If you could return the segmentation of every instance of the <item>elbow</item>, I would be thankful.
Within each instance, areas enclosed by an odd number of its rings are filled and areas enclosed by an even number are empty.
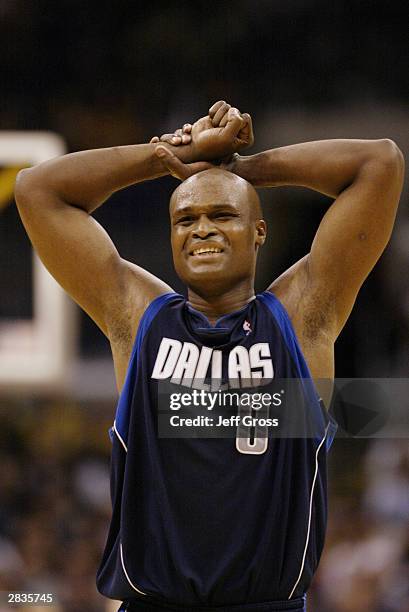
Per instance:
[[[19,171],[16,178],[14,190],[15,201],[18,207],[30,205],[30,204],[34,199],[40,187],[37,175],[35,168],[27,168]]]
[[[403,182],[403,180],[405,165],[404,157],[402,152],[396,143],[390,139],[382,139],[373,142],[375,146],[374,155],[375,161],[383,167],[388,174]]]
[[[368,141],[367,156],[362,166],[362,172],[374,182],[376,182],[383,189],[389,189],[391,193],[396,193],[398,202],[403,185],[404,173],[404,157],[401,151],[395,142],[390,139],[383,139],[379,140]]]
[[[23,169],[18,172],[15,183],[14,192],[15,200],[18,205],[26,204],[29,200],[30,193],[32,189],[30,185],[31,181],[31,169]]]

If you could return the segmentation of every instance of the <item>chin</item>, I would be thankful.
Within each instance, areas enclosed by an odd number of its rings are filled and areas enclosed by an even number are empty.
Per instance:
[[[199,295],[219,295],[231,289],[235,285],[236,281],[232,276],[231,271],[210,269],[190,271],[189,273],[180,277],[183,283]]]

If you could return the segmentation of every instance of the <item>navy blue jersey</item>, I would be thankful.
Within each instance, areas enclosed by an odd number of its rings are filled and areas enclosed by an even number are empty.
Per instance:
[[[183,296],[173,293],[160,296],[151,303],[140,322],[124,386],[119,399],[112,435],[111,491],[113,514],[106,546],[97,577],[98,590],[107,597],[129,601],[152,597],[165,601],[192,606],[216,606],[290,600],[302,597],[310,584],[323,547],[327,513],[326,490],[326,453],[334,435],[334,426],[320,403],[287,313],[279,301],[269,292],[264,292],[238,311],[224,316],[212,327],[205,316],[191,307]],[[167,378],[183,383],[183,376],[192,378],[227,377],[242,374],[245,369],[246,376],[272,375],[278,378],[297,378],[309,381],[309,409],[315,418],[317,435],[303,438],[273,438],[257,448],[234,439],[166,439],[158,436],[158,381]],[[239,360],[245,355],[247,371]]]

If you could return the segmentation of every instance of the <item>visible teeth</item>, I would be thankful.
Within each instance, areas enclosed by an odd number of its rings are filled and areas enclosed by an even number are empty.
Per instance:
[[[213,247],[209,248],[200,248],[196,249],[193,251],[193,255],[198,255],[210,253],[221,253],[222,251],[221,249]]]

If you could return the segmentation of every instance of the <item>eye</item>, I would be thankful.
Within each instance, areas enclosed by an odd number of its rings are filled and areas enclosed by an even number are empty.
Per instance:
[[[190,224],[191,222],[192,224],[193,218],[190,216],[183,216],[176,221],[176,224],[184,225],[185,226]]]
[[[213,215],[213,218],[220,220],[228,220],[237,216],[237,215],[231,212],[218,212]]]

